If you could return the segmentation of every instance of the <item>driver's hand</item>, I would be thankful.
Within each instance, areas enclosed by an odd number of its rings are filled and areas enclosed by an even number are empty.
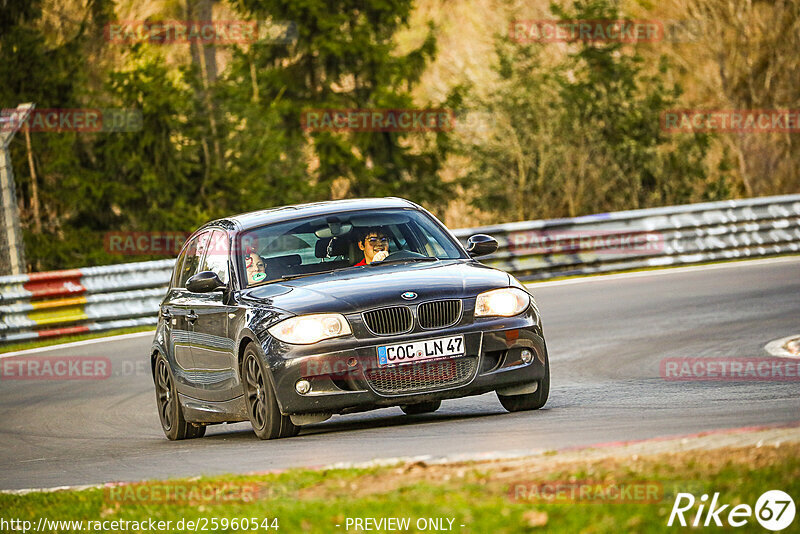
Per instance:
[[[385,260],[388,255],[388,251],[384,250],[385,251],[380,251],[375,254],[372,261],[374,262],[378,261],[377,262]]]

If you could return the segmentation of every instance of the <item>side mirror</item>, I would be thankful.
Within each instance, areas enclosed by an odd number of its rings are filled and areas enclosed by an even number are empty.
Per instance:
[[[472,257],[476,257],[490,254],[496,251],[499,246],[497,240],[488,235],[482,234],[477,234],[470,237],[467,242],[467,252]]]
[[[186,288],[190,291],[196,293],[208,293],[219,289],[223,289],[227,287],[221,280],[218,274],[212,271],[203,271],[189,278],[186,284]]]

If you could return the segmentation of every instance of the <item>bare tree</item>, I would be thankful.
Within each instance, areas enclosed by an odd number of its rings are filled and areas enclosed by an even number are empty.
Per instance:
[[[702,21],[706,40],[716,62],[725,105],[735,109],[800,109],[800,32],[800,0],[689,0],[688,11],[690,16]],[[728,139],[736,152],[741,176],[748,196],[797,192],[800,187],[800,146],[790,133],[763,133],[736,133]]]

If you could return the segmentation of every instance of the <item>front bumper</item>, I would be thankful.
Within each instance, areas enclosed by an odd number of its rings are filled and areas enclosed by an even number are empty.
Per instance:
[[[484,319],[436,331],[417,331],[399,336],[343,341],[332,340],[309,347],[286,346],[271,339],[265,348],[280,409],[284,415],[307,414],[349,413],[381,407],[402,405],[481,394],[503,388],[528,384],[544,378],[547,351],[537,313],[532,307],[527,313],[511,318]],[[426,363],[394,367],[387,380],[387,368],[378,368],[377,346],[445,337],[464,335],[465,352],[463,356]],[[301,378],[309,381],[312,389],[306,394],[298,394],[294,386]],[[520,359],[523,348],[533,352],[533,359],[527,364]]]

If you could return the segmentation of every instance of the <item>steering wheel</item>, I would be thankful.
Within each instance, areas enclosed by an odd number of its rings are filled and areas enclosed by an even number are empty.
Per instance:
[[[409,259],[428,257],[423,254],[407,250],[399,250],[389,254],[383,261]]]

